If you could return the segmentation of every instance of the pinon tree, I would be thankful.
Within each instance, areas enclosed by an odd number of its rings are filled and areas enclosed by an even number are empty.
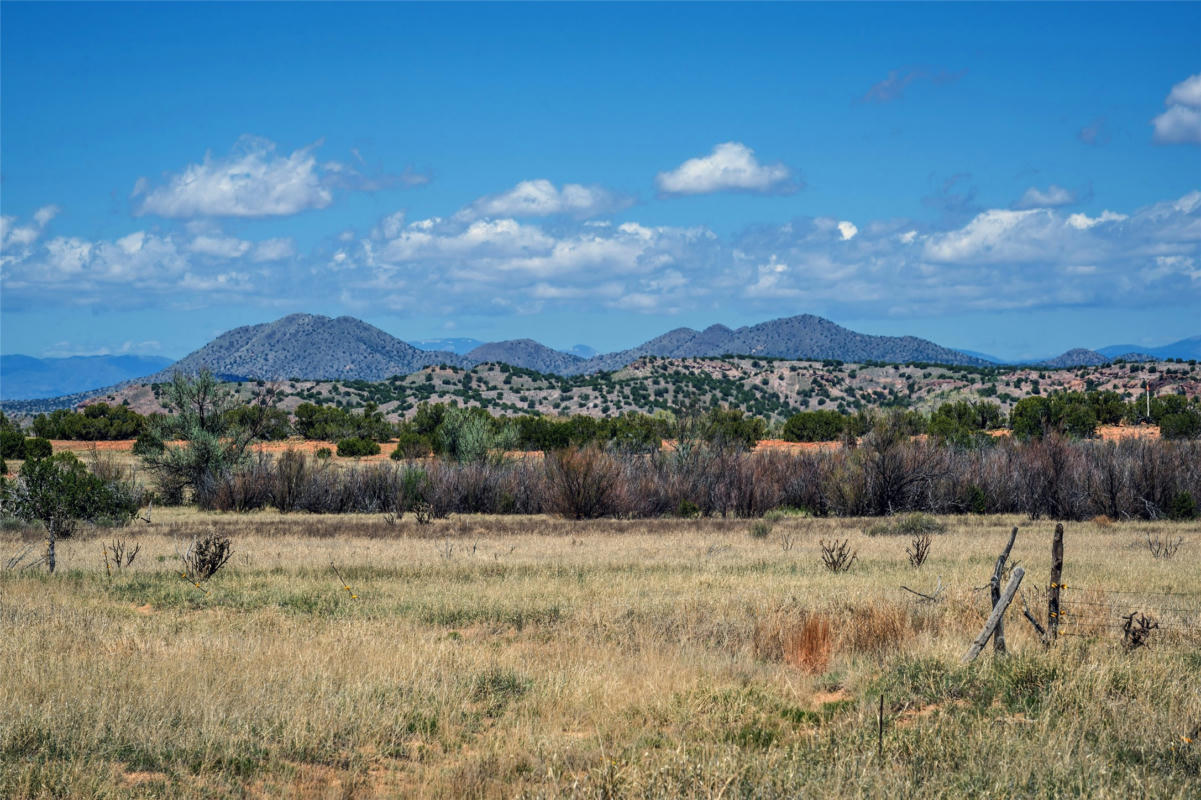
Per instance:
[[[124,524],[134,516],[138,509],[137,493],[131,486],[113,481],[107,481],[93,474],[72,453],[63,453],[49,457],[29,459],[22,466],[19,476],[5,491],[5,505],[12,514],[27,521],[39,521],[45,526],[47,538],[46,561],[49,571],[53,573],[56,567],[56,544],[58,539],[70,535],[79,521],[102,521],[112,524]]]
[[[193,377],[177,372],[165,392],[165,404],[169,411],[167,415],[155,418],[146,443],[140,448],[147,467],[156,474],[162,494],[169,502],[181,502],[186,489],[190,489],[200,499],[245,461],[249,445],[263,436],[270,420],[265,416],[231,414],[237,405],[233,393],[205,369]]]

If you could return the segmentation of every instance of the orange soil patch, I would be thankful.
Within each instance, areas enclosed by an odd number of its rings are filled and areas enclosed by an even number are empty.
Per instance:
[[[849,694],[845,690],[840,688],[832,692],[816,692],[811,700],[813,704],[818,710],[822,706],[831,703],[839,702],[849,698]]]
[[[78,454],[90,452],[93,448],[100,452],[130,452],[135,440],[93,441],[52,440],[53,452],[71,451]],[[840,441],[813,442],[793,442],[776,439],[763,439],[756,444],[755,452],[780,451],[793,453],[837,450],[843,448]],[[290,449],[312,455],[322,448],[328,448],[336,454],[337,442],[290,439],[282,441],[262,442],[254,446],[254,452],[281,453]],[[1114,441],[1132,438],[1137,439],[1156,440],[1160,438],[1160,429],[1154,425],[1140,425],[1136,426],[1115,425],[1098,427],[1097,434],[1104,441]],[[380,444],[381,450],[379,455],[361,458],[365,461],[387,461],[397,446],[394,441]],[[544,454],[540,451],[507,451],[505,457],[541,459]],[[1012,433],[1007,429],[988,430],[988,435],[995,437],[1009,437]],[[676,450],[676,441],[663,439],[662,450],[669,452]],[[914,439],[924,439],[923,435]]]
[[[796,452],[834,450],[841,449],[842,445],[840,441],[816,442],[793,442],[775,439],[763,439],[756,444],[755,452],[775,451]]]
[[[1097,430],[1098,437],[1106,441],[1114,441],[1128,439],[1135,439],[1158,440],[1161,436],[1159,427],[1154,425],[1138,425],[1134,426],[1115,425],[1111,426],[1100,426]]]
[[[253,446],[253,451],[257,452],[277,454],[291,450],[313,456],[320,448],[328,448],[335,456],[337,452],[337,442],[313,440],[290,439],[282,441],[261,442]],[[393,450],[397,448],[397,443],[387,442],[389,443],[380,443],[380,451],[379,455],[362,457],[357,460],[368,461],[385,461],[389,459]]]
[[[1159,427],[1155,425],[1104,425],[1098,427],[1096,432],[1098,437],[1105,441],[1118,441],[1128,439],[1135,439],[1158,440],[1161,436]],[[999,438],[1012,436],[1012,432],[1007,429],[988,430],[988,435]]]
[[[52,449],[54,453],[68,451],[76,453],[85,453],[94,450],[104,452],[126,452],[131,451],[135,440],[91,441],[58,440],[51,440]]]
[[[958,699],[945,704],[935,703],[916,708],[907,709],[901,712],[897,717],[894,724],[898,727],[904,728],[913,725],[919,720],[930,717],[947,707],[964,708],[968,706],[967,700]]]
[[[123,771],[121,775],[121,780],[125,788],[133,788],[141,786],[148,783],[159,782],[167,782],[169,777],[166,773],[150,771]]]

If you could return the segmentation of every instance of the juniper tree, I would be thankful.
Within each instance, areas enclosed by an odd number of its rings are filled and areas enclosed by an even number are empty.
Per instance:
[[[16,481],[6,489],[5,505],[16,517],[29,521],[39,521],[45,526],[47,539],[46,562],[51,573],[55,572],[57,539],[70,535],[78,521],[106,521],[117,524],[128,522],[138,510],[137,495],[131,486],[114,481],[108,481],[88,472],[85,466],[72,453],[62,453],[51,457],[29,459],[23,465]]]

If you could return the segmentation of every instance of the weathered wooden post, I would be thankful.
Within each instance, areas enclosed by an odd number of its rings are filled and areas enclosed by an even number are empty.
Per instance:
[[[1024,569],[1020,567],[1015,567],[1012,575],[993,610],[980,633],[972,643],[962,660],[965,664],[974,661],[984,647],[1000,621],[1005,611],[1013,599],[1024,575]]]
[[[996,561],[993,574],[990,580],[990,591],[992,606],[995,607],[999,601],[1001,592],[1001,580],[1004,569],[1018,533],[1018,527],[1013,526],[1007,545]],[[998,622],[996,629],[993,635],[994,651],[999,654],[1007,653],[1003,621]]]
[[[1052,556],[1050,579],[1048,594],[1048,626],[1047,637],[1049,642],[1054,642],[1057,638],[1060,619],[1060,594],[1063,563],[1063,523],[1057,523],[1054,534],[1052,545]]]

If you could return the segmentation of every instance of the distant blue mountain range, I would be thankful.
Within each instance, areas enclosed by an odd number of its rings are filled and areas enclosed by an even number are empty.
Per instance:
[[[444,338],[442,339],[431,339],[407,342],[412,346],[425,351],[446,351],[461,355],[465,355],[472,350],[486,343],[475,338]]]
[[[1158,347],[1150,347],[1131,344],[1121,344],[1108,346],[1088,351],[1110,359],[1133,355],[1151,356],[1155,359],[1201,359],[1201,336],[1196,336]],[[959,352],[997,364],[1002,365],[1055,363],[1066,355],[1014,360],[1006,360],[990,354],[959,348]],[[1068,351],[1083,353],[1084,351]]]
[[[409,344],[422,350],[429,351],[448,351],[461,355],[465,355],[486,343],[480,340],[472,338],[443,338],[414,341],[410,341]],[[577,344],[563,351],[585,359],[590,358],[598,353],[596,349],[584,344]]]
[[[1112,358],[1132,352],[1143,353],[1162,359],[1172,358],[1191,359],[1201,359],[1201,336],[1195,336],[1178,341],[1171,344],[1159,347],[1150,347],[1134,345],[1116,345],[1100,348],[1096,351],[1103,355]]]
[[[0,400],[49,398],[97,389],[145,376],[163,369],[173,363],[173,359],[156,356],[130,355],[106,356],[81,356],[57,358],[37,358],[25,355],[12,354],[0,356]]]

